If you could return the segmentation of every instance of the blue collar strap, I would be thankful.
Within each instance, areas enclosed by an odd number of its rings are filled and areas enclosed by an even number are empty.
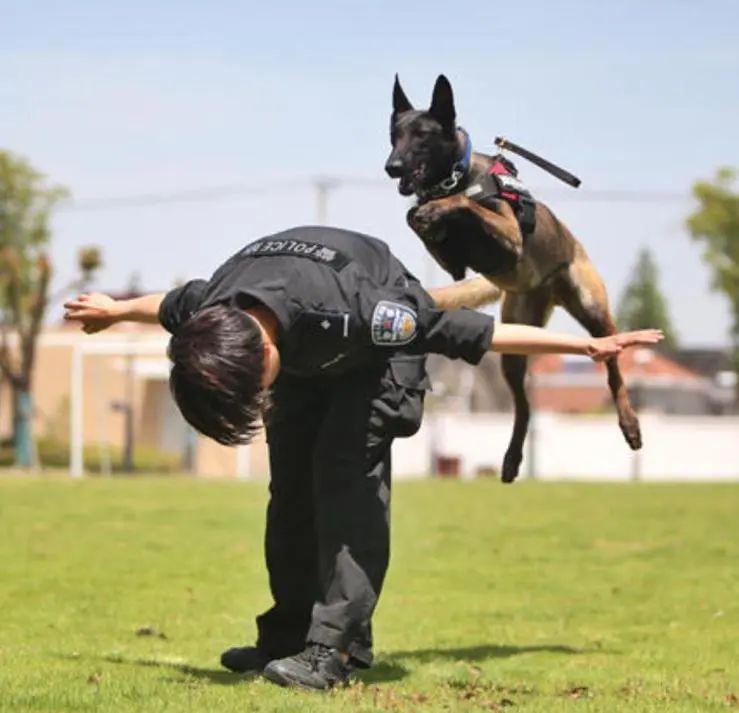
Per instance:
[[[443,197],[453,194],[458,188],[462,180],[467,176],[471,164],[472,152],[472,144],[468,133],[461,127],[457,127],[457,131],[458,137],[462,139],[462,143],[460,147],[459,157],[453,165],[450,175],[434,186],[422,192],[417,192],[420,198],[427,200]]]
[[[455,164],[455,168],[459,168],[464,174],[468,171],[471,163],[472,151],[472,144],[469,135],[465,129],[461,127],[457,127],[457,131],[462,137],[464,143],[461,152],[461,156]]]

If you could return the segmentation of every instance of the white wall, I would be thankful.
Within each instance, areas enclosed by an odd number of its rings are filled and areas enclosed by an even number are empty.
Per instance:
[[[630,451],[619,430],[615,415],[595,417],[540,413],[534,416],[525,448],[522,476],[529,474],[532,452],[537,479],[628,480],[638,473],[643,480],[739,480],[739,417],[672,416],[645,414],[641,418],[644,447],[638,454]],[[478,469],[492,466],[499,470],[513,424],[513,414],[428,414],[419,433],[408,439],[397,439],[393,452],[395,478],[422,477],[430,472],[432,445],[439,455],[460,457],[462,477],[474,477]]]

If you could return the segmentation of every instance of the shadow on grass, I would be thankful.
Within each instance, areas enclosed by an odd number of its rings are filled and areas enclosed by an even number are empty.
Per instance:
[[[104,657],[103,660],[109,663],[116,663],[174,671],[189,677],[207,681],[220,685],[234,685],[243,683],[257,678],[257,674],[238,674],[222,669],[212,669],[193,666],[186,664],[149,659],[135,659],[131,660],[118,657]]]
[[[507,658],[528,653],[551,653],[573,655],[596,653],[604,653],[604,649],[582,649],[560,644],[517,646],[511,645],[482,645],[460,648],[435,648],[389,652],[381,655],[371,669],[360,672],[360,678],[364,683],[383,682],[398,680],[408,675],[410,670],[402,662],[413,661],[423,664],[439,661],[479,662],[491,659]]]
[[[242,684],[258,677],[254,674],[236,674],[223,669],[212,669],[193,666],[187,664],[155,659],[130,659],[115,655],[96,657],[87,657],[98,661],[108,663],[147,668],[152,668],[177,672],[186,676],[221,685],[231,685]],[[81,657],[61,654],[60,658],[79,660]]]
[[[404,678],[410,674],[410,670],[403,664],[408,660],[423,664],[439,661],[480,662],[491,659],[507,658],[528,653],[550,653],[572,655],[599,653],[607,653],[602,648],[582,649],[560,644],[522,646],[508,645],[482,645],[459,648],[435,648],[389,652],[379,656],[372,668],[359,671],[359,679],[365,683],[376,683],[396,681]],[[127,659],[120,656],[105,656],[97,659],[109,663],[174,671],[189,677],[207,681],[219,685],[238,685],[257,678],[256,674],[237,674],[221,669],[202,668],[182,663],[152,659]]]

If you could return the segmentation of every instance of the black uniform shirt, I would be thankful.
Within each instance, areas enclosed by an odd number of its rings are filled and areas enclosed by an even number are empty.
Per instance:
[[[266,237],[247,246],[218,268],[209,281],[193,280],[167,294],[160,308],[159,320],[173,334],[195,311],[224,302],[244,308],[262,303],[278,318],[281,369],[296,376],[336,375],[403,353],[416,354],[435,353],[477,364],[489,348],[494,327],[494,318],[471,310],[444,311],[436,309],[431,298],[382,241],[350,231],[323,227],[299,227]]]

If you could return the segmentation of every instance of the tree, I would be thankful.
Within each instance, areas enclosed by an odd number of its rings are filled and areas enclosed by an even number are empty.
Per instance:
[[[718,170],[713,181],[699,181],[694,184],[693,193],[698,202],[698,208],[687,218],[687,226],[692,238],[703,245],[703,257],[712,270],[712,285],[715,290],[723,292],[729,300],[733,321],[731,335],[733,354],[734,371],[739,375],[739,194],[733,188],[737,172],[726,167]],[[737,396],[739,400],[739,382]]]
[[[37,341],[49,299],[49,288],[52,272],[47,250],[50,237],[49,221],[52,208],[68,194],[64,188],[48,184],[45,176],[37,171],[24,159],[9,152],[0,151],[0,374],[10,385],[13,398],[13,441],[16,463],[24,468],[32,465],[34,458],[32,434],[32,405],[31,390]],[[80,254],[81,268],[88,277],[99,264],[99,257],[88,249]]]
[[[649,328],[657,328],[662,329],[665,335],[664,345],[670,349],[677,344],[676,334],[670,319],[666,301],[658,285],[658,269],[655,261],[648,248],[643,248],[639,254],[631,278],[622,295],[617,312],[617,320],[620,328],[626,330],[633,330]]]

